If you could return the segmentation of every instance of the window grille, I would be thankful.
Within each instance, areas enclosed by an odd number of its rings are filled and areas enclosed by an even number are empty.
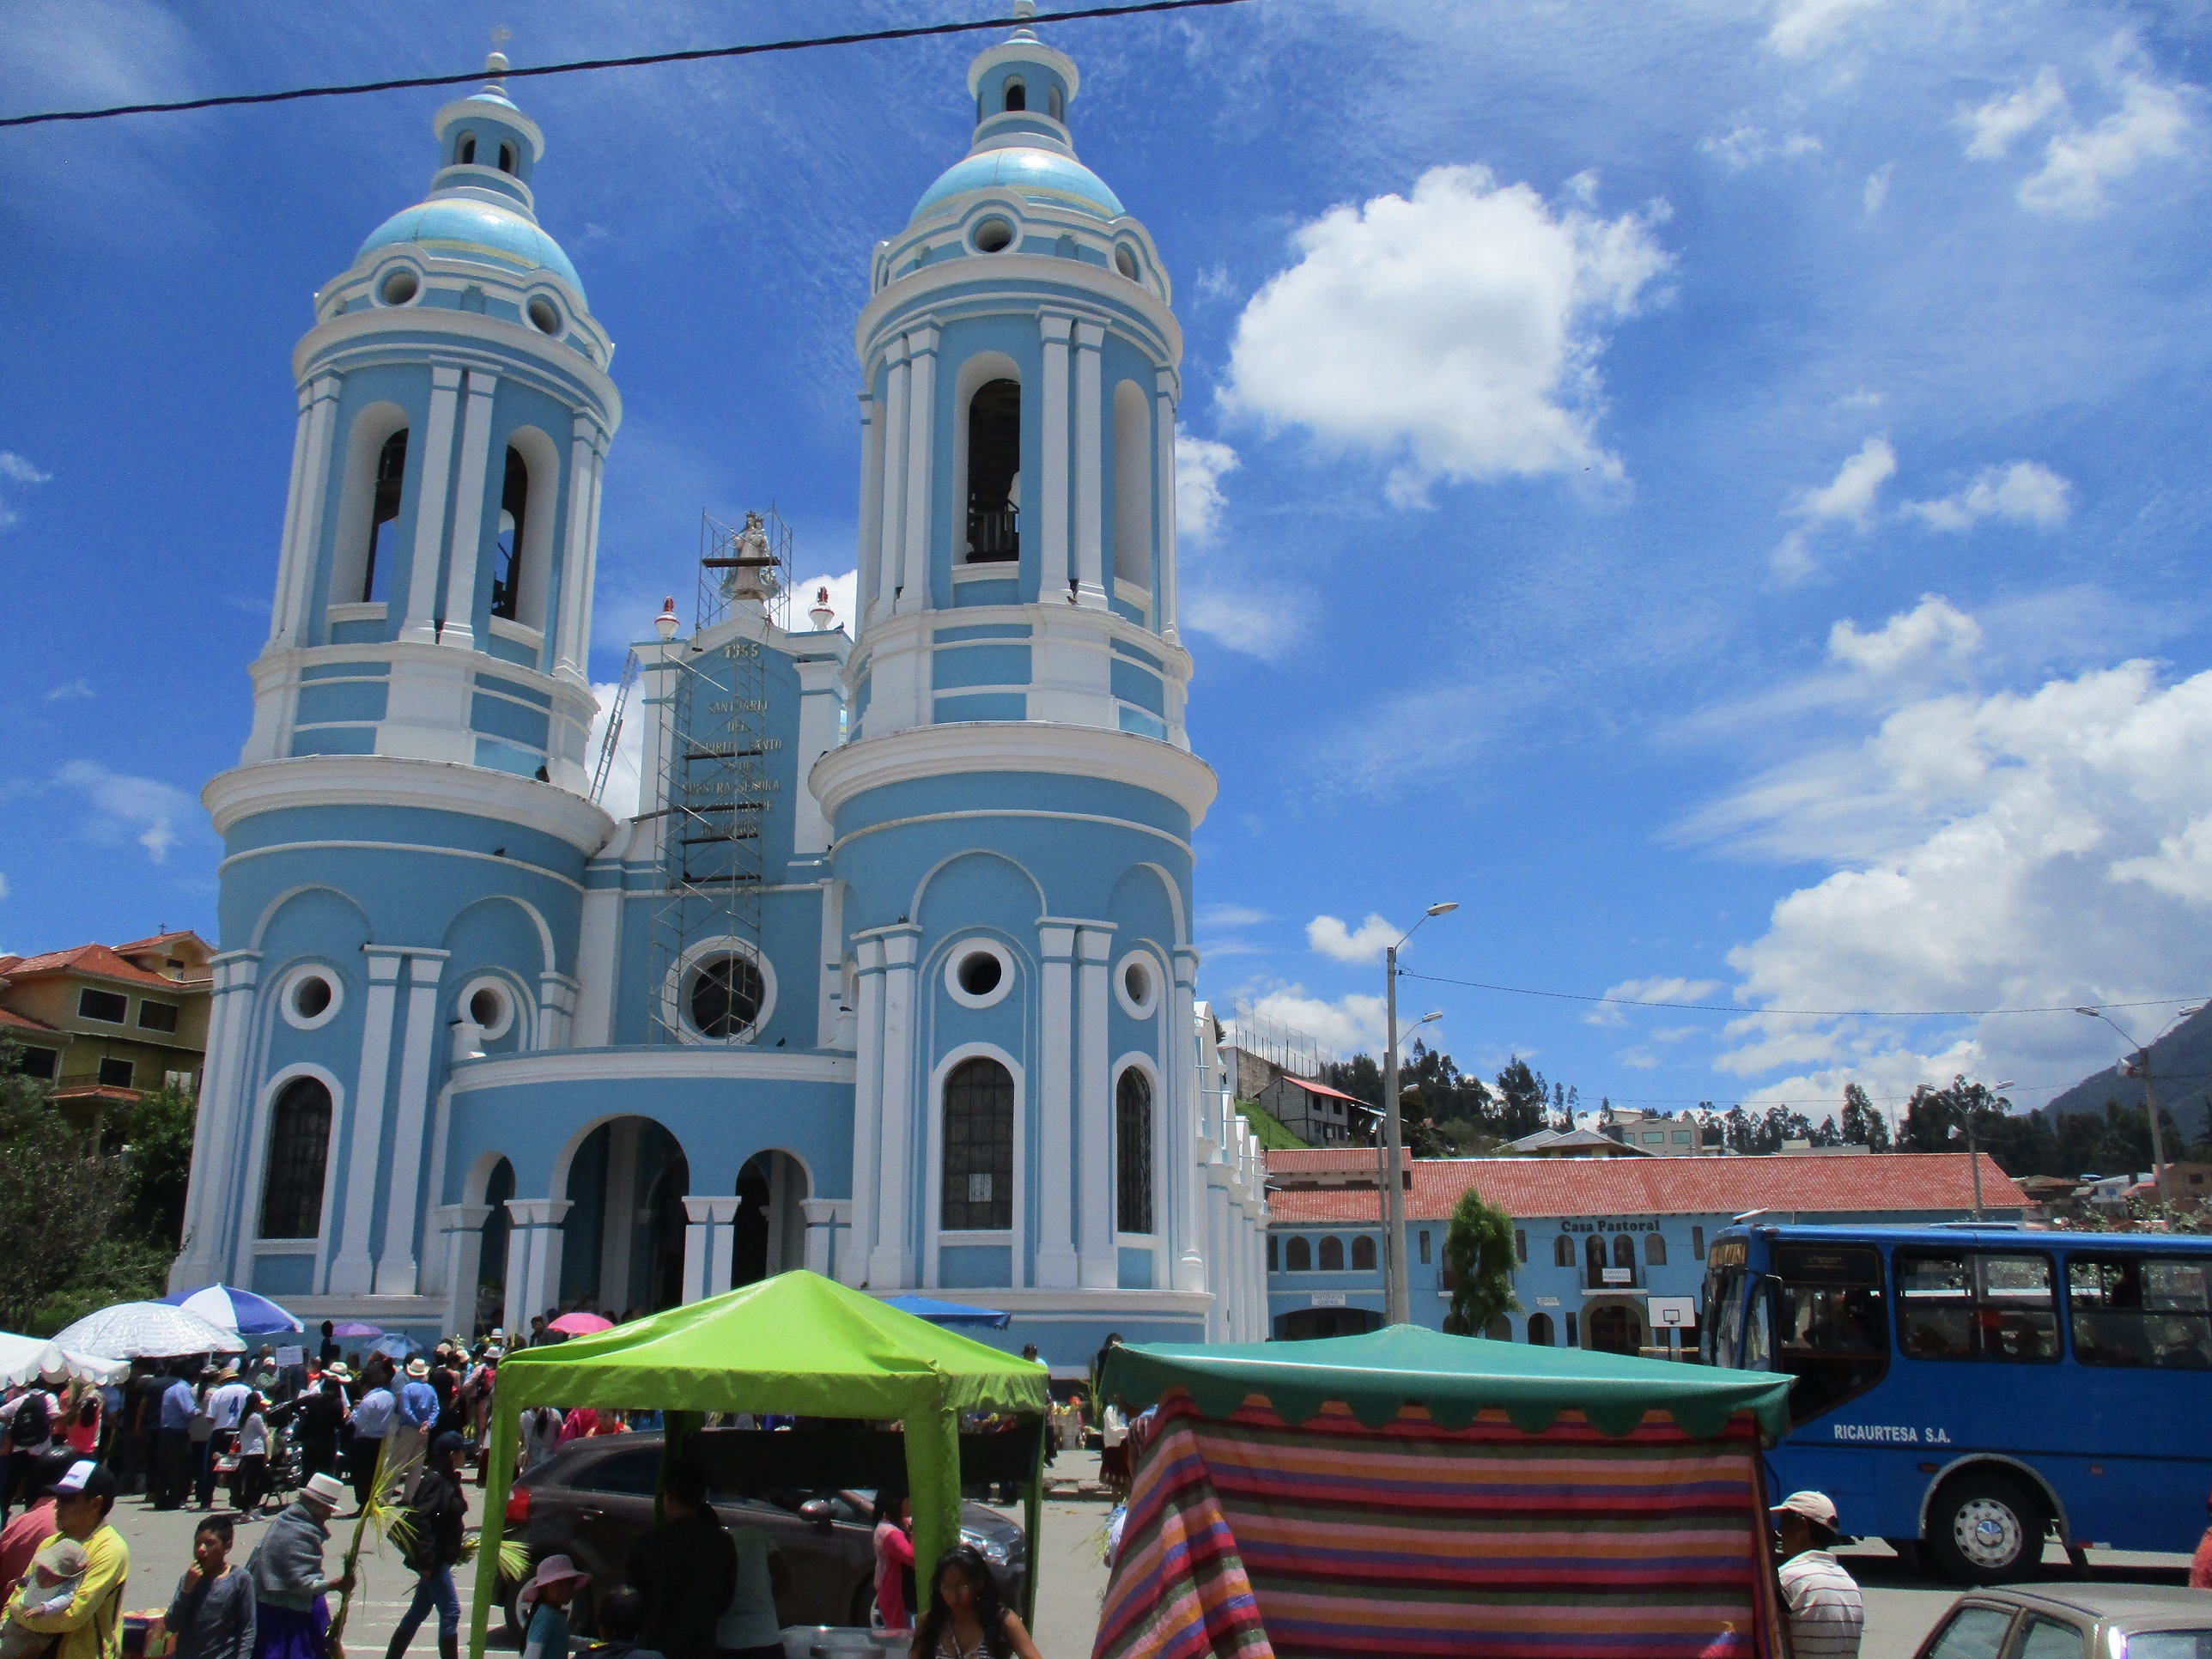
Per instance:
[[[945,1080],[944,1103],[944,1139],[940,1225],[945,1231],[1006,1231],[1012,1225],[1012,1168],[1013,1087],[1010,1073],[996,1060],[979,1056],[961,1063]]]
[[[265,1238],[313,1238],[320,1233],[324,1183],[331,1112],[331,1100],[326,1087],[316,1079],[302,1077],[291,1081],[279,1096],[272,1116],[269,1162],[262,1208],[260,1236]]]
[[[1152,1180],[1152,1097],[1148,1078],[1133,1066],[1123,1072],[1116,1090],[1117,1230],[1124,1233],[1149,1234],[1154,1231]]]

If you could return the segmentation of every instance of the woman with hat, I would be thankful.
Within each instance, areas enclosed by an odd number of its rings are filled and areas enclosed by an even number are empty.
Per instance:
[[[295,1500],[276,1516],[247,1563],[257,1600],[254,1659],[323,1659],[330,1622],[326,1597],[330,1591],[350,1592],[356,1580],[350,1569],[334,1578],[325,1576],[324,1549],[329,1539],[328,1521],[350,1494],[345,1484],[330,1474],[311,1475]]]
[[[460,1435],[448,1431],[437,1435],[430,1444],[424,1468],[410,1504],[404,1548],[405,1559],[418,1577],[411,1602],[397,1626],[387,1650],[387,1659],[402,1659],[416,1631],[434,1606],[439,1616],[438,1648],[441,1659],[458,1659],[460,1608],[452,1571],[460,1559],[465,1516],[465,1501],[453,1461],[465,1446]]]
[[[556,1553],[543,1559],[532,1579],[522,1587],[518,1598],[526,1620],[523,1659],[568,1659],[568,1608],[575,1592],[590,1583],[590,1575],[574,1568],[568,1555]]]

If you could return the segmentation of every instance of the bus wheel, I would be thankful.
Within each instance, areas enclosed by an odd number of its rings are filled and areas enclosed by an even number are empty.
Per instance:
[[[2039,1503],[2017,1484],[1998,1474],[1972,1472],[1946,1484],[1930,1505],[1925,1543],[1928,1558],[1944,1576],[1962,1585],[1990,1585],[2032,1577],[2039,1563],[2047,1522]]]

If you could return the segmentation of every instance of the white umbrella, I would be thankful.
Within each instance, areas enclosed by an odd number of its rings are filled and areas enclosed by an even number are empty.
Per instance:
[[[0,1332],[0,1384],[16,1386],[38,1379],[51,1382],[72,1380],[98,1383],[118,1382],[129,1374],[128,1360],[111,1360],[64,1350],[50,1340]]]
[[[83,1317],[57,1334],[53,1343],[63,1350],[110,1359],[178,1357],[204,1353],[242,1352],[243,1345],[236,1332],[219,1328],[181,1309],[156,1301],[120,1303]]]

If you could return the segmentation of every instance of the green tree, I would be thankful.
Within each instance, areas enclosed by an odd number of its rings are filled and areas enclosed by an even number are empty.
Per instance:
[[[1516,1250],[1511,1218],[1504,1211],[1486,1202],[1472,1186],[1460,1198],[1447,1228],[1443,1263],[1451,1287],[1451,1304],[1444,1322],[1445,1331],[1461,1334],[1481,1334],[1494,1317],[1522,1309],[1511,1285]]]
[[[1846,1145],[1865,1145],[1871,1152],[1881,1152],[1889,1151],[1891,1137],[1887,1120],[1875,1106],[1864,1088],[1855,1082],[1846,1085],[1841,1126],[1841,1139]]]
[[[1547,1127],[1549,1089],[1540,1074],[1535,1073],[1516,1054],[1498,1075],[1495,1087],[1498,1098],[1498,1132],[1509,1139],[1518,1139]]]

